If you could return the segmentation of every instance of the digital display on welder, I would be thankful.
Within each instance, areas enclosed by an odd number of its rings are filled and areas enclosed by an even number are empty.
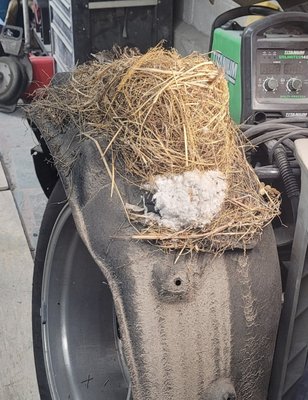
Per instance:
[[[284,73],[288,75],[290,75],[301,74],[305,72],[305,68],[304,64],[300,63],[288,63],[284,64]],[[307,64],[306,67],[307,69]]]
[[[261,63],[260,66],[260,73],[263,75],[275,74],[279,74],[281,69],[281,64],[275,63]]]

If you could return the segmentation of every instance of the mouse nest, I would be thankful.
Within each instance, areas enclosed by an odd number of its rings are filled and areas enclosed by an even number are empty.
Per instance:
[[[86,140],[94,140],[99,150],[113,187],[117,188],[119,166],[127,179],[140,188],[143,195],[139,204],[126,204],[122,201],[127,216],[137,229],[134,239],[151,241],[166,249],[221,252],[227,249],[248,248],[256,243],[265,227],[279,214],[280,198],[277,190],[261,183],[245,156],[246,142],[230,117],[228,87],[223,73],[205,56],[195,53],[182,58],[175,50],[165,50],[161,45],[142,55],[135,49],[115,50],[112,55],[105,53],[96,55],[94,61],[77,67],[72,74],[72,78],[63,85],[44,89],[37,101],[33,103],[31,113],[41,113],[55,125],[60,127],[69,121],[77,125],[81,136]]]

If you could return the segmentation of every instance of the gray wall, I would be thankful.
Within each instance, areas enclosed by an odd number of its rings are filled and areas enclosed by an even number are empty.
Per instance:
[[[215,18],[226,10],[237,7],[237,4],[231,0],[216,0],[214,6],[207,0],[175,0],[176,15],[175,46],[179,52],[185,55],[190,53],[193,51],[198,51],[204,53],[208,51],[210,33],[211,31],[211,26]]]

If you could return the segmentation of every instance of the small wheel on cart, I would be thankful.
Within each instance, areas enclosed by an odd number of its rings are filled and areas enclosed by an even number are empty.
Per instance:
[[[16,57],[10,57],[4,56],[0,58],[0,103],[4,105],[12,105],[16,103],[21,95],[27,83],[27,77],[23,70],[24,66],[20,63]]]

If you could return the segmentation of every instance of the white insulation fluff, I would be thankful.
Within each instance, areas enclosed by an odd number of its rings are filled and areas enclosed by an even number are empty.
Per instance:
[[[179,230],[188,227],[197,227],[201,228],[210,223],[220,210],[225,198],[227,189],[227,183],[224,174],[216,170],[204,172],[196,171],[188,171],[180,174],[169,176],[156,176],[153,188],[155,192],[152,199],[155,200],[155,210],[160,213],[160,217],[152,215],[160,224],[174,230]]]

